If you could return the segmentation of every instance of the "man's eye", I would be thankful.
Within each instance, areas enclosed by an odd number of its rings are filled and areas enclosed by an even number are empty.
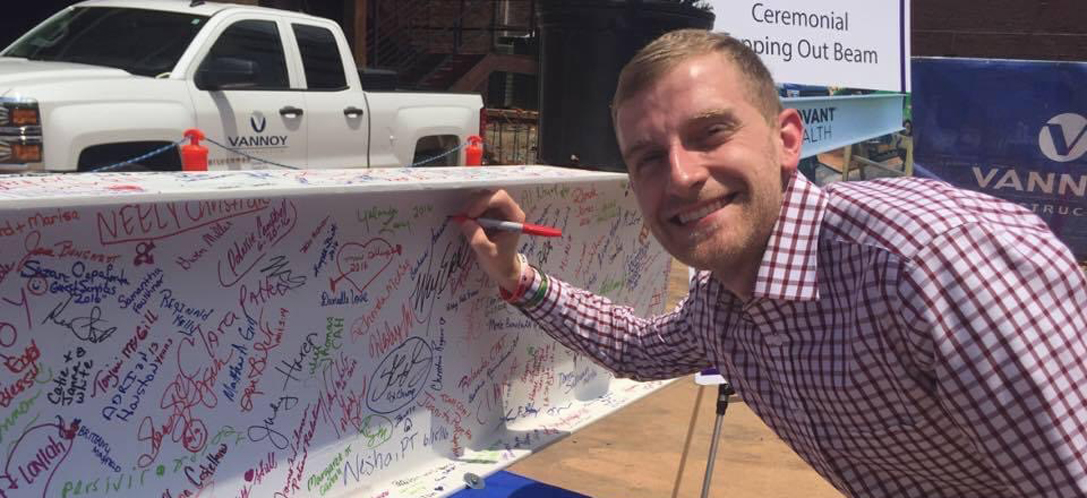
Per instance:
[[[713,136],[728,132],[729,131],[729,127],[725,125],[721,124],[715,124],[707,127],[707,136]]]
[[[660,165],[661,159],[663,156],[659,154],[647,154],[638,159],[635,163],[635,168],[638,173],[643,175],[647,173],[651,173],[653,171]]]

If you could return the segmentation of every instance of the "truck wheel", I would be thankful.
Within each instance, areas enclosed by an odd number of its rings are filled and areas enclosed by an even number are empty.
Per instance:
[[[99,145],[86,148],[79,156],[78,172],[90,172],[138,157],[170,144],[170,142],[153,142],[149,141]],[[168,150],[141,160],[137,163],[107,169],[112,172],[169,171],[181,171],[180,155],[178,150]]]

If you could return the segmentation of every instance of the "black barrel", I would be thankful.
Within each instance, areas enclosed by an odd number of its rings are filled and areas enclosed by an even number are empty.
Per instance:
[[[609,108],[619,73],[638,50],[665,32],[686,28],[712,29],[714,18],[713,13],[677,1],[645,0],[542,0],[537,6],[540,34],[540,98],[539,159],[544,164],[617,171],[625,171],[614,135]]]

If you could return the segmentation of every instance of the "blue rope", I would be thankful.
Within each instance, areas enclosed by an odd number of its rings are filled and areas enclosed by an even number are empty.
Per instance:
[[[431,162],[440,158],[442,158],[460,150],[467,146],[470,143],[466,141],[454,148],[439,155],[426,159],[416,162],[407,167],[416,167]]]
[[[226,150],[260,162],[295,170],[302,169],[297,167],[279,163],[263,159],[224,145],[210,138],[206,138],[207,141],[217,146]],[[468,145],[468,142],[464,142],[456,147],[436,156],[413,163],[407,167],[417,167],[444,157],[459,151]]]
[[[90,169],[89,172],[101,172],[113,170],[130,164],[136,163],[164,152],[172,148],[176,148],[180,144],[188,138],[183,138],[173,143],[166,145],[135,158],[110,165]]]
[[[183,138],[173,143],[166,145],[147,153],[132,159],[106,166],[91,169],[90,172],[104,172],[142,161],[146,159],[162,153],[183,143],[187,138]],[[279,163],[257,157],[237,149],[226,146],[210,138],[205,138],[205,140],[223,149],[259,162],[294,170],[302,169],[297,167]],[[443,153],[411,164],[407,167],[417,167],[445,157],[451,154],[458,152],[470,143],[466,141],[458,146]]]

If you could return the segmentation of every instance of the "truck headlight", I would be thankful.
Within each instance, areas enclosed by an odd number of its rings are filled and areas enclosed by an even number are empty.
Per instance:
[[[31,99],[24,99],[0,98],[0,164],[21,164],[37,162],[41,162],[43,158],[43,150],[40,109],[38,103]]]
[[[0,127],[39,126],[41,125],[39,109],[37,102],[30,99],[0,99]]]
[[[10,120],[13,125],[18,126],[40,126],[40,118],[37,106],[32,107],[17,107],[10,110]]]

